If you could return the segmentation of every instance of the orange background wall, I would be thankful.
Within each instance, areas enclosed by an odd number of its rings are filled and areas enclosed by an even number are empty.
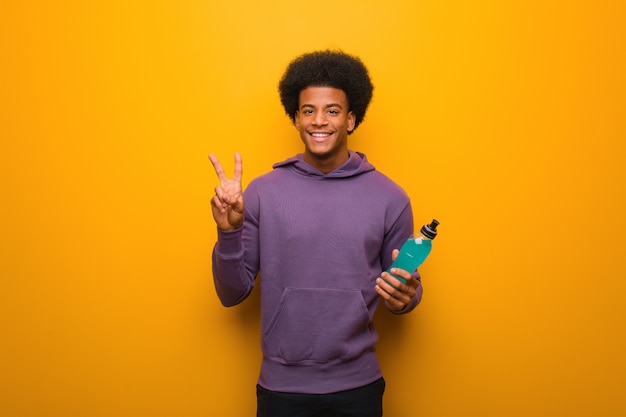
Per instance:
[[[387,381],[386,416],[549,417],[626,416],[626,3],[619,1],[316,1],[70,1],[0,0],[0,416],[234,416],[254,415],[254,387],[260,360],[258,294],[232,310],[221,307],[213,291],[209,255],[216,236],[209,205],[216,179],[206,155],[218,154],[230,172],[234,151],[243,153],[246,183],[276,162],[302,150],[296,132],[282,112],[275,87],[287,62],[298,54],[321,48],[339,48],[364,58],[377,89],[366,121],[351,138],[353,149],[362,151],[411,195],[418,225],[436,216],[442,223],[434,251],[421,270],[426,294],[415,313],[398,319],[381,310],[376,319],[382,338],[379,349]]]

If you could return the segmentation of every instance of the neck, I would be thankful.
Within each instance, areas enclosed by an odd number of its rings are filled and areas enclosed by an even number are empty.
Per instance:
[[[349,157],[349,151],[346,150],[346,152],[342,152],[341,154],[327,157],[320,157],[306,153],[304,155],[304,161],[310,165],[314,167],[324,174],[327,174],[333,171],[348,161]]]

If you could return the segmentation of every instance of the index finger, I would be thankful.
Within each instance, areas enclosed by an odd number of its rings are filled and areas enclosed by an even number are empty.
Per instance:
[[[215,155],[211,154],[209,154],[209,158],[219,179],[223,184],[227,179],[226,175],[219,161]]]

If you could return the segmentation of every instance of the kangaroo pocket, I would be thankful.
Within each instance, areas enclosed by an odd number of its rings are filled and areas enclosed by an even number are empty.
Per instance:
[[[287,364],[328,362],[337,359],[348,360],[357,356],[374,345],[376,341],[376,335],[370,327],[369,314],[362,295],[359,290],[315,289],[285,288],[275,312],[263,335],[263,345],[265,357]]]

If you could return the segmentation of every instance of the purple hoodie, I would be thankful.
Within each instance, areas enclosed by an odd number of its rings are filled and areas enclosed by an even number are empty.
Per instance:
[[[243,228],[232,231],[218,231],[218,240],[213,252],[213,275],[218,296],[225,306],[233,306],[244,300],[250,293],[260,271],[263,358],[259,380],[261,386],[274,391],[322,394],[356,388],[375,381],[382,375],[375,352],[378,337],[372,322],[379,298],[375,290],[375,280],[391,263],[391,252],[402,244],[413,232],[412,210],[408,196],[401,188],[374,168],[363,154],[351,152],[349,161],[326,175],[304,162],[301,154],[275,165],[272,171],[253,180],[244,192],[245,220]],[[406,311],[412,310],[421,299],[421,284],[412,304]]]

